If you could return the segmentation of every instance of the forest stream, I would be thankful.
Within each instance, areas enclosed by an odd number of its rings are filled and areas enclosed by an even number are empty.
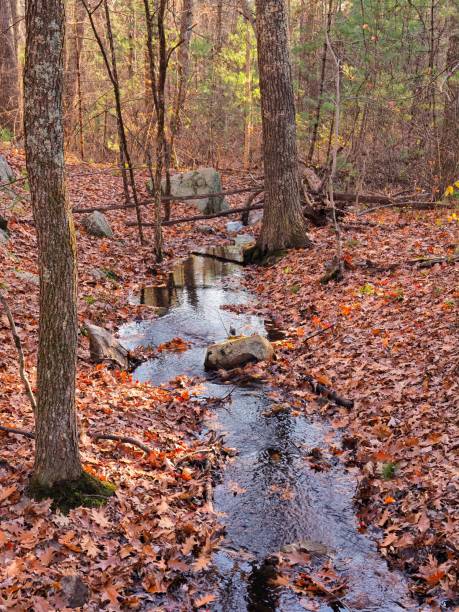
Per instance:
[[[139,366],[133,374],[137,380],[163,384],[180,375],[204,378],[206,398],[226,398],[225,402],[213,405],[207,428],[225,434],[225,444],[238,450],[237,456],[228,463],[214,490],[214,507],[225,527],[226,538],[214,557],[218,598],[211,609],[226,612],[255,612],[317,610],[323,611],[358,610],[395,612],[410,608],[405,581],[401,575],[390,571],[377,550],[375,542],[367,535],[359,533],[353,500],[356,484],[352,476],[333,457],[327,470],[316,470],[305,458],[309,449],[327,449],[325,438],[330,429],[325,422],[285,413],[269,414],[272,388],[261,384],[241,385],[225,384],[203,370],[205,350],[208,345],[225,339],[231,327],[238,334],[260,333],[267,335],[263,320],[254,316],[237,314],[221,307],[249,302],[252,296],[241,288],[242,266],[213,258],[193,255],[173,270],[168,287],[145,287],[136,299],[143,303],[162,308],[162,316],[152,321],[135,321],[124,326],[119,333],[122,341],[130,350],[140,346],[155,346],[179,336],[191,344],[191,348],[183,353],[165,352]],[[308,554],[317,567],[328,564],[346,583],[346,590],[338,596],[322,597],[293,591],[274,583],[278,569],[271,555],[292,550]]]

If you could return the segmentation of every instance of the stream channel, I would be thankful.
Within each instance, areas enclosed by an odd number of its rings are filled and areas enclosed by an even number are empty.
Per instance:
[[[225,434],[225,444],[238,450],[238,455],[228,463],[214,492],[214,507],[226,529],[225,542],[214,558],[218,574],[217,599],[211,610],[226,612],[319,611],[357,610],[391,612],[412,609],[403,577],[389,569],[378,553],[374,541],[358,531],[353,500],[355,482],[337,460],[325,471],[314,470],[304,458],[309,448],[328,448],[324,439],[329,430],[325,422],[284,413],[266,417],[272,402],[267,394],[273,389],[259,384],[230,387],[203,370],[206,346],[225,339],[231,327],[239,334],[249,335],[255,332],[267,335],[263,320],[255,316],[236,314],[221,307],[232,304],[246,304],[254,297],[241,288],[242,266],[213,258],[194,255],[173,269],[168,287],[146,287],[133,299],[162,309],[162,316],[156,319],[129,323],[120,330],[121,341],[129,350],[139,346],[156,346],[178,336],[189,342],[192,348],[182,353],[163,351],[159,357],[143,362],[134,373],[135,379],[160,385],[182,375],[205,378],[205,397],[222,398],[232,392],[224,404],[216,405],[206,427]],[[271,564],[270,556],[282,550],[302,549],[311,553],[319,567],[328,560],[338,574],[347,580],[347,590],[336,599],[319,597],[315,600],[288,589],[272,586],[271,579],[276,576],[276,566]]]

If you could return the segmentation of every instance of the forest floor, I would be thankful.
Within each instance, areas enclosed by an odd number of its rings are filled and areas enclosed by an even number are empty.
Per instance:
[[[356,508],[361,529],[376,533],[381,554],[409,576],[412,594],[434,611],[443,599],[458,604],[459,496],[459,382],[459,303],[458,262],[421,268],[411,262],[414,258],[452,255],[458,244],[458,225],[447,210],[403,213],[387,209],[359,218],[349,214],[343,226],[344,250],[348,269],[343,282],[320,284],[325,262],[332,261],[336,241],[330,227],[311,229],[312,249],[290,252],[273,266],[248,268],[243,280],[260,301],[251,310],[272,321],[287,337],[277,344],[277,360],[265,367],[247,366],[246,372],[288,389],[295,410],[295,397],[309,416],[327,419],[336,435],[329,438],[330,451],[358,476]],[[133,382],[131,376],[90,362],[86,337],[80,336],[77,393],[82,458],[86,470],[117,484],[116,496],[103,509],[74,509],[67,516],[50,512],[49,502],[33,503],[24,494],[33,464],[33,442],[23,436],[0,433],[2,448],[0,463],[0,608],[54,610],[68,605],[69,592],[86,599],[85,587],[77,580],[77,590],[68,576],[77,575],[90,589],[88,609],[138,609],[163,600],[168,609],[200,609],[206,609],[216,599],[207,576],[212,565],[211,556],[222,536],[210,494],[210,470],[222,464],[227,449],[212,437],[198,438],[207,409],[197,398],[200,383],[180,376],[168,388]],[[136,229],[124,225],[134,214],[115,210],[107,214],[115,234],[115,240],[96,239],[85,232],[77,215],[80,324],[88,320],[114,331],[125,321],[155,316],[147,306],[130,304],[129,295],[146,284],[159,284],[173,264],[197,246],[227,242],[226,218],[202,222],[215,228],[215,234],[205,235],[198,231],[199,224],[173,226],[164,230],[166,261],[156,267],[151,246],[139,247]],[[27,199],[10,208],[11,202],[0,194],[0,212],[9,218],[10,241],[0,248],[0,285],[9,302],[22,340],[29,374],[35,380],[38,316],[36,238],[26,191],[18,184],[16,191]],[[33,430],[33,418],[18,375],[17,357],[5,315],[0,311],[0,425]],[[68,184],[73,207],[107,206],[121,201],[121,182],[117,172],[103,166],[68,163]],[[339,407],[314,392],[307,376],[355,402],[352,409]],[[97,432],[136,437],[152,449],[147,453],[132,445],[92,439]],[[23,152],[6,150],[5,155],[18,173],[24,169]],[[173,216],[181,217],[195,209],[183,204],[174,206]],[[224,175],[224,188],[241,186],[242,181]],[[233,196],[231,205],[242,205],[243,196]],[[164,350],[181,350],[179,341]],[[324,333],[305,339],[321,329]]]

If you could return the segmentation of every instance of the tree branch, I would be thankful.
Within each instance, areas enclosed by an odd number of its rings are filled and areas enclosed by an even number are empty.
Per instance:
[[[19,364],[19,372],[34,413],[36,416],[37,404],[33,391],[25,369],[25,363],[21,340],[18,334],[12,314],[7,301],[3,293],[0,290],[0,301],[6,313],[14,343],[18,352]]]

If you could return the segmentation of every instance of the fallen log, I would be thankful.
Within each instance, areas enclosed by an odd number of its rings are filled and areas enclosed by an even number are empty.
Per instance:
[[[397,207],[400,208],[412,208],[416,210],[432,210],[437,208],[441,209],[450,208],[453,206],[449,204],[445,204],[431,201],[430,202],[416,201],[393,201],[386,204],[361,211],[357,215],[358,217],[387,208]]]
[[[245,207],[235,208],[228,210],[210,214],[211,215],[199,215],[188,217],[173,219],[166,221],[162,221],[162,226],[167,226],[203,220],[227,216],[234,214],[243,213],[249,211],[264,209],[264,203],[257,203],[249,207]],[[145,222],[141,224],[146,227],[154,227],[154,223]],[[127,227],[137,226],[137,222],[126,222]]]
[[[135,438],[129,436],[125,436],[110,434],[101,434],[88,432],[87,436],[95,441],[102,440],[109,440],[118,441],[125,444],[129,444],[137,447],[144,451],[146,454],[150,454],[154,450]],[[30,439],[35,439],[35,433],[31,431],[0,425],[0,431],[4,432],[8,434],[21,435]]]
[[[394,199],[388,196],[368,194],[360,194],[345,192],[334,192],[334,198],[336,201],[347,202],[354,202],[358,196],[359,202],[373,203],[378,204],[388,204],[394,202]]]
[[[203,195],[201,194],[196,194],[188,196],[161,196],[161,202],[177,201],[177,202],[201,199],[204,197],[220,197],[245,193],[262,191],[263,189],[259,187],[252,187],[250,188],[243,188],[230,190]],[[89,213],[97,211],[103,212],[116,210],[131,209],[135,208],[135,204],[118,204],[104,207],[78,208],[72,210],[73,214]],[[147,199],[139,202],[139,206],[146,206],[153,203],[154,199]]]
[[[228,216],[241,213],[244,214],[256,210],[260,210],[264,208],[264,201],[261,201],[249,206],[240,207],[207,215],[199,215],[167,220],[162,221],[161,226],[168,226],[186,223],[192,223],[196,221],[205,220]],[[319,227],[325,225],[326,214],[330,210],[327,208],[322,208],[314,209],[308,206],[303,206],[303,215],[315,225]],[[141,226],[148,227],[154,227],[154,223],[148,222],[144,222]],[[126,226],[130,227],[137,226],[137,222],[126,222]]]

